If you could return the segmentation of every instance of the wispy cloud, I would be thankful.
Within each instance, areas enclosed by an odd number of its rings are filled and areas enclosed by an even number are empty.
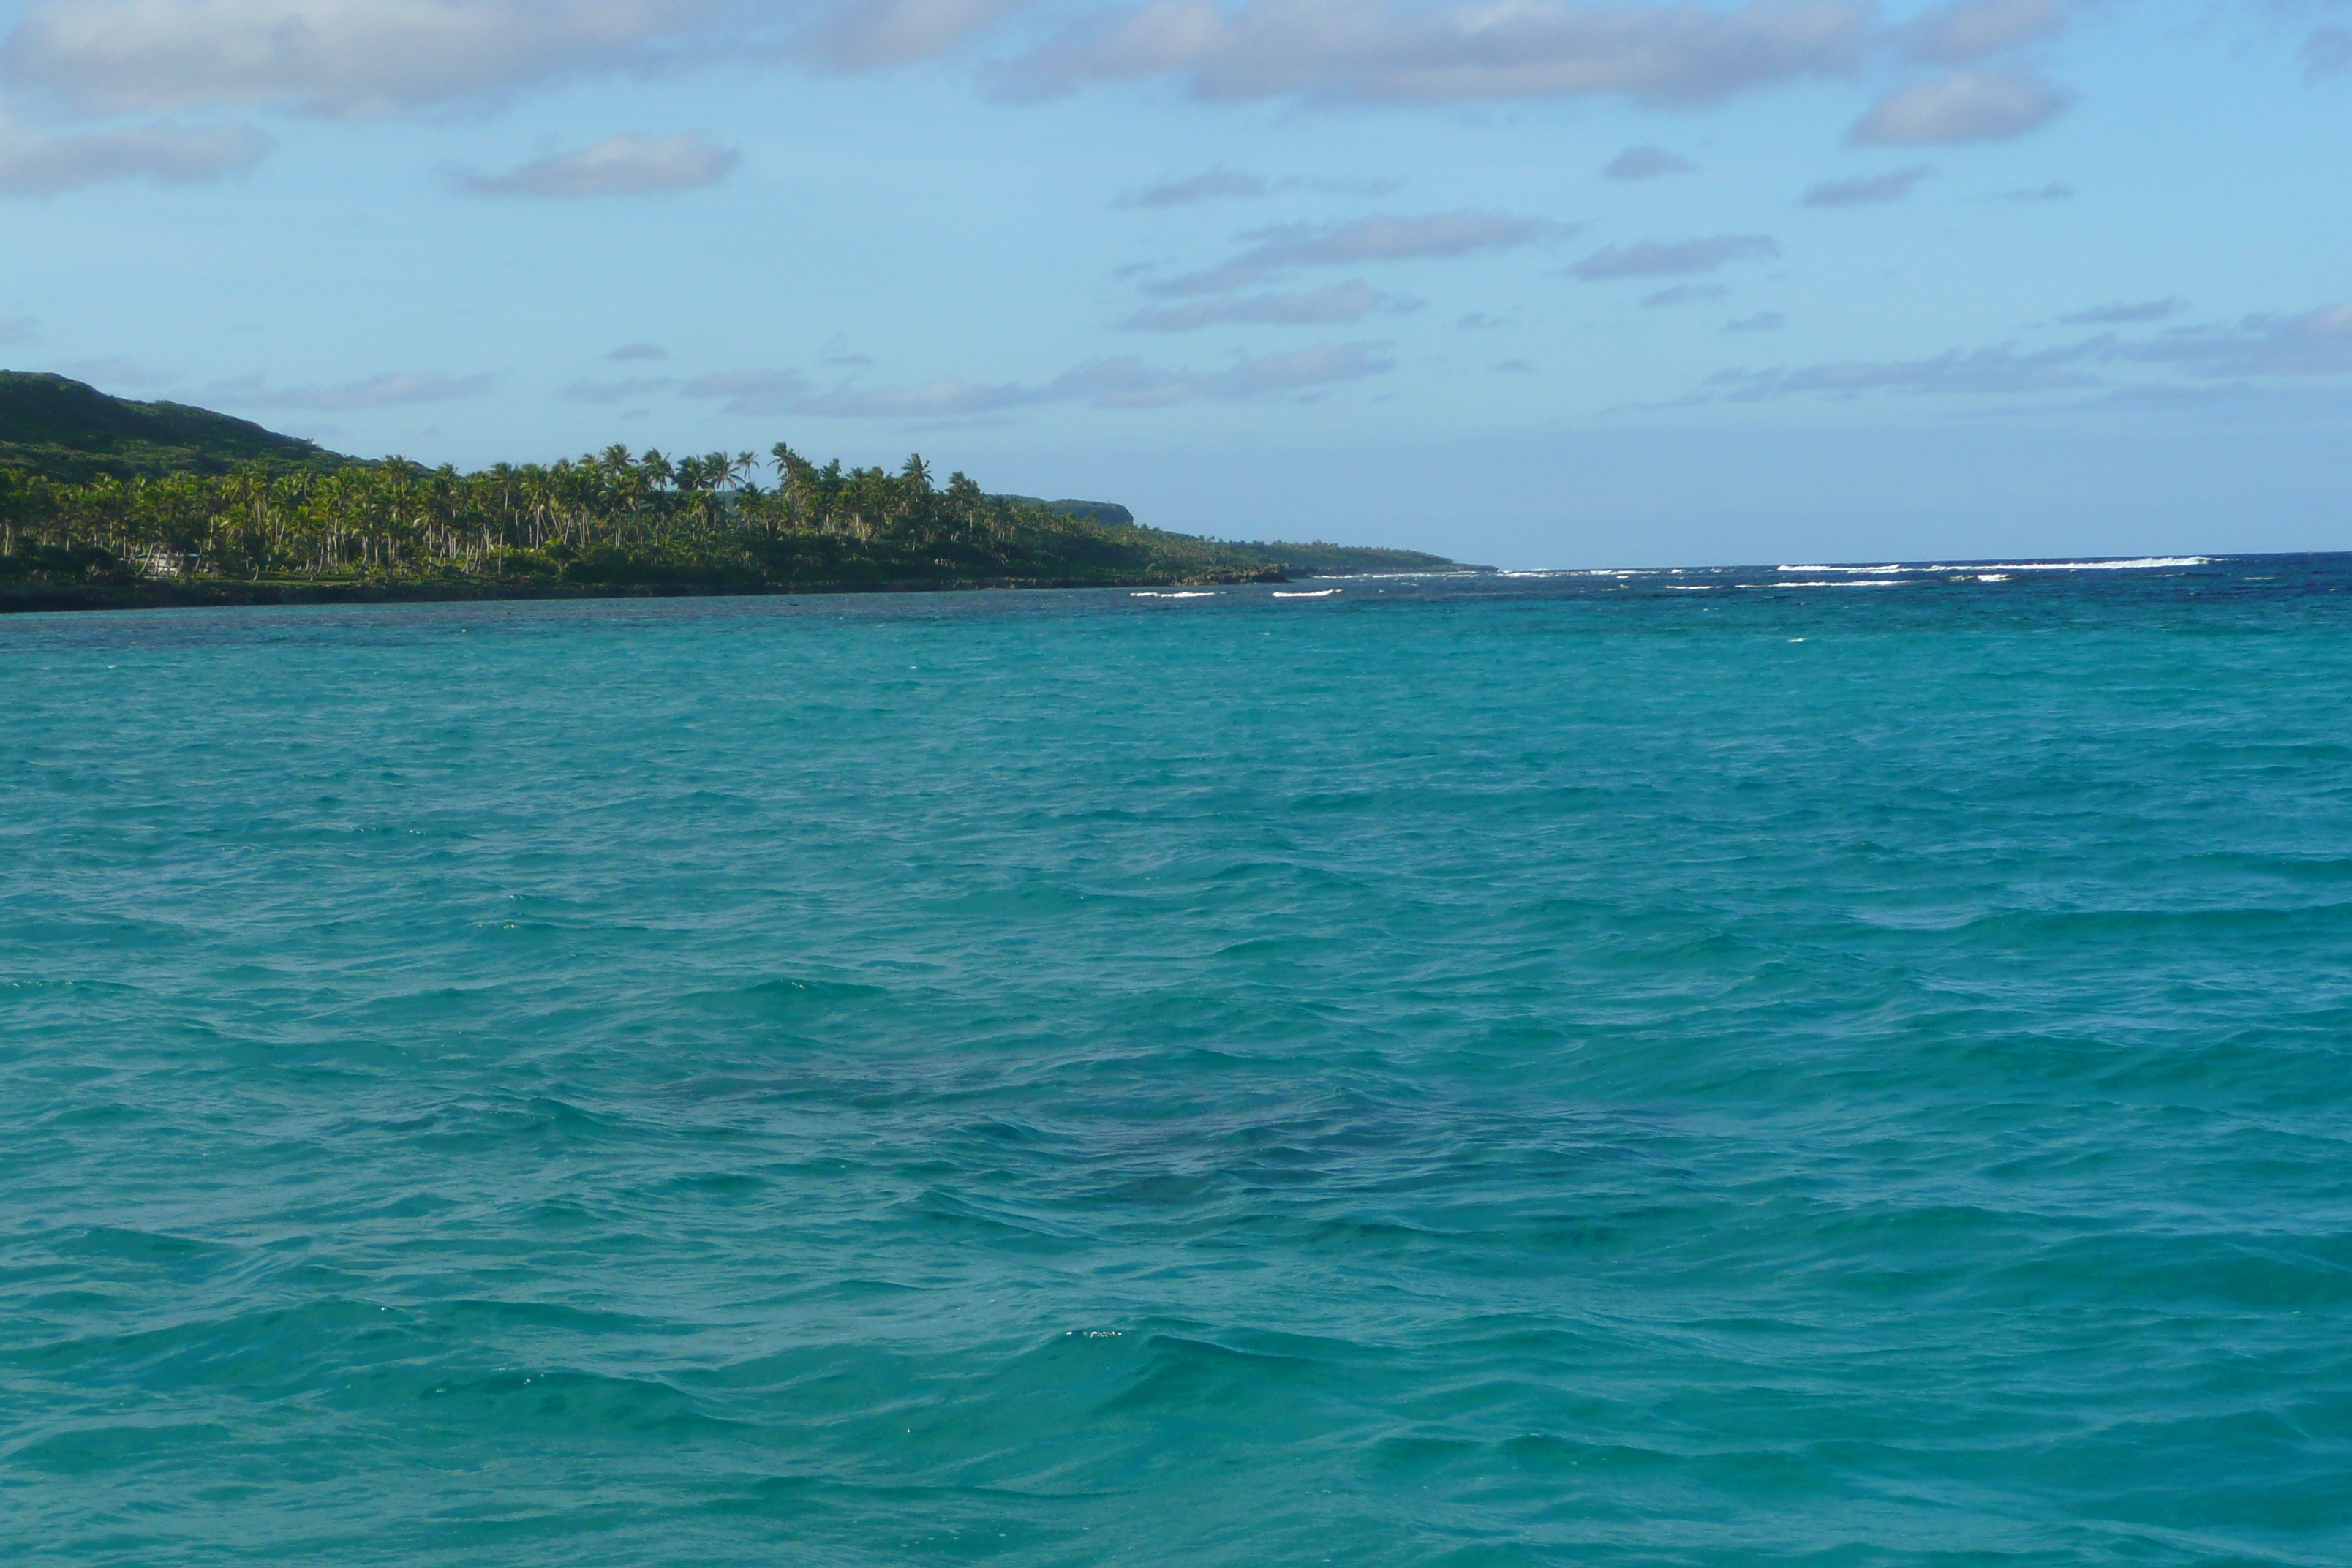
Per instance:
[[[2078,0],[1955,0],[1922,14],[1895,31],[1905,53],[1916,60],[1942,65],[1969,65],[2054,36],[2065,28]]]
[[[270,389],[264,375],[256,374],[216,381],[205,389],[207,398],[235,406],[294,409],[314,411],[348,411],[439,402],[487,395],[495,388],[496,372],[455,377],[438,372],[420,373],[384,372],[355,382]]]
[[[647,68],[685,47],[715,11],[706,0],[37,0],[26,8],[0,57],[0,71],[19,87],[99,113],[139,113],[268,102],[326,116],[369,113],[442,103],[593,71]]]
[[[1287,97],[1334,101],[1454,102],[1621,94],[1653,105],[1708,103],[1753,89],[1810,77],[1843,77],[1857,68],[1867,46],[1873,8],[1858,0],[1758,0],[1724,9],[1692,4],[1665,6],[1548,0],[1418,7],[1371,0],[1247,0],[1229,9],[1211,0],[1150,0],[1140,6],[1082,22],[997,73],[1000,89],[1022,96],[1051,95],[1105,81],[1174,77],[1200,99],[1240,101]]]
[[[1686,284],[1674,286],[1655,291],[1642,298],[1638,303],[1644,309],[1655,309],[1710,300],[1727,297],[1731,291],[1727,287],[1713,284]]]
[[[1760,235],[1723,235],[1676,241],[1645,240],[1603,247],[1568,268],[1570,275],[1587,281],[1602,281],[1626,278],[1664,277],[1710,272],[1735,262],[1778,258],[1781,248],[1771,237]]]
[[[653,140],[621,134],[578,152],[540,158],[500,175],[465,174],[459,182],[467,189],[483,195],[572,198],[655,194],[697,188],[721,181],[740,162],[737,153],[719,147],[700,133],[689,132]]]
[[[2064,110],[2070,100],[2067,94],[2035,77],[2023,72],[1969,73],[1895,89],[1882,97],[1849,132],[1848,141],[1864,145],[1953,144],[2013,139],[2035,129]]]
[[[2337,26],[2322,26],[2309,34],[2298,51],[2306,83],[2315,85],[2352,70],[2352,31]]]
[[[1891,203],[1906,198],[1920,182],[1934,173],[1928,165],[1919,165],[1878,174],[1819,183],[1809,188],[1803,198],[1804,205],[1840,208]]]
[[[1263,175],[1218,168],[1186,177],[1161,180],[1124,199],[1120,205],[1149,208],[1170,207],[1218,200],[1263,198],[1271,193],[1271,183]]]
[[[1785,313],[1776,310],[1765,310],[1745,317],[1725,321],[1723,331],[1729,333],[1777,331],[1786,327]]]
[[[1276,273],[1306,268],[1356,265],[1399,260],[1444,258],[1520,247],[1575,231],[1575,226],[1496,211],[1468,209],[1415,216],[1377,215],[1345,222],[1282,225],[1250,231],[1241,237],[1256,243],[1220,267],[1148,285],[1150,292],[1164,295],[1218,293],[1246,287]]]
[[[1922,359],[1890,362],[1846,361],[1790,369],[1727,370],[1709,378],[1706,387],[1731,402],[1757,402],[1807,395],[1845,399],[1886,390],[1942,395],[2035,393],[2079,389],[2098,385],[2098,378],[2080,368],[2086,351],[2079,344],[2021,353],[2008,346],[1968,352],[1955,351]]]
[[[169,122],[45,135],[10,120],[0,119],[0,194],[46,195],[102,184],[135,180],[160,185],[184,185],[215,182],[247,172],[261,160],[271,145],[268,137],[241,125],[184,125]]]
[[[2352,374],[2352,303],[2343,303],[2286,315],[2249,315],[2228,328],[2176,328],[2155,339],[2117,348],[2117,355],[2144,363],[2171,366],[2196,377],[2314,377]]]
[[[1306,325],[1352,324],[1375,312],[1403,313],[1419,308],[1420,302],[1386,294],[1358,279],[1309,289],[1196,300],[1192,303],[1143,309],[1119,323],[1129,331],[1183,331],[1230,324]]]
[[[635,401],[676,385],[677,380],[671,377],[635,377],[606,382],[577,381],[563,390],[562,395],[566,401],[591,405],[605,405]]]
[[[2062,315],[2059,319],[2063,323],[2079,325],[2116,325],[2149,322],[2168,319],[2186,309],[2185,302],[2176,298],[2168,298],[2132,303],[2112,303],[2081,310]]]
[[[17,346],[37,342],[39,334],[37,319],[29,317],[0,319],[0,346]]]
[[[1614,157],[1601,171],[1605,177],[1620,180],[1643,180],[1695,172],[1698,166],[1693,161],[1654,145],[1643,144],[1627,147]]]
[[[1234,401],[1300,394],[1385,373],[1393,366],[1376,342],[1319,346],[1237,360],[1223,370],[1202,372],[1157,369],[1132,356],[1087,362],[1042,384],[976,383],[954,377],[915,386],[864,387],[849,384],[820,388],[797,371],[743,371],[702,377],[680,388],[688,397],[719,401],[726,414],[751,416],[792,416],[898,420],[969,417],[1066,401],[1115,409],[1157,408],[1199,399]]]
[[[2013,190],[2004,193],[2004,198],[2011,201],[2031,204],[2071,200],[2078,194],[2072,184],[2060,182],[2052,182],[2039,187]]]
[[[1379,196],[1402,187],[1403,181],[1392,178],[1346,178],[1293,175],[1276,178],[1219,167],[1191,176],[1165,178],[1119,200],[1118,205],[1149,208],[1171,207],[1220,200],[1261,199],[1280,193],[1297,191],[1336,195]]]
[[[2030,352],[2007,344],[1897,361],[1845,361],[1795,367],[1727,369],[1708,379],[1692,400],[1752,402],[1808,395],[1846,400],[1879,392],[1997,397],[2102,390],[2112,399],[2163,400],[2198,386],[2232,384],[2245,386],[2352,377],[2352,302],[2288,313],[2248,315],[2232,323],[2170,328],[2152,337],[2132,338],[2106,332]],[[2160,319],[2173,300],[2077,313],[2071,321],[2133,322]]]
[[[607,361],[620,363],[661,361],[667,357],[667,352],[660,346],[650,342],[635,342],[615,348],[604,356]]]
[[[53,373],[92,384],[129,390],[150,390],[171,386],[182,379],[176,373],[155,369],[125,358],[116,357],[92,360],[68,361],[46,367]]]
[[[934,58],[955,50],[994,22],[1026,5],[1028,0],[850,0],[837,7],[804,35],[803,45],[822,64],[841,71],[870,70]]]

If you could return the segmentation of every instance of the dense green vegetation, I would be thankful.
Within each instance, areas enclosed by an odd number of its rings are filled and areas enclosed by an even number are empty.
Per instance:
[[[1141,527],[1117,504],[991,495],[961,472],[940,483],[919,455],[895,470],[815,464],[778,442],[765,463],[749,452],[677,457],[616,446],[576,458],[461,473],[399,459],[352,460],[226,417],[172,405],[125,404],[58,377],[12,376],[1,389],[21,394],[0,430],[0,605],[113,604],[332,597],[1194,583],[1276,580],[1294,571],[1358,571],[1446,564],[1434,556],[1328,546],[1234,545]]]

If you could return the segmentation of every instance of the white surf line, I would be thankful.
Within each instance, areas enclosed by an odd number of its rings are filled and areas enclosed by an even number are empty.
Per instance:
[[[2178,568],[2218,563],[2220,558],[2198,556],[2154,557],[2110,560],[1969,563],[1948,567],[1925,568],[1928,570],[1961,570],[2003,572],[2032,571],[2089,571]]]
[[[2099,560],[2055,560],[2019,563],[1966,563],[1862,565],[1811,564],[1780,564],[1774,569],[1778,572],[1796,574],[1875,574],[1969,571],[2082,571],[2177,568],[2217,563],[2221,558],[2200,556],[2179,556]]]

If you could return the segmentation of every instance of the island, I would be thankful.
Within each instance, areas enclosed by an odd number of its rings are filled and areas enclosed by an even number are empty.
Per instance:
[[[748,451],[672,456],[614,446],[574,458],[459,471],[394,458],[358,459],[221,413],[173,403],[126,401],[60,375],[0,372],[0,611],[401,600],[1205,584],[1287,581],[1295,576],[1473,569],[1427,552],[1332,544],[1228,542],[1148,528],[1116,503],[989,493],[961,471],[940,480],[919,454],[895,470],[816,464],[780,441],[763,459]]]

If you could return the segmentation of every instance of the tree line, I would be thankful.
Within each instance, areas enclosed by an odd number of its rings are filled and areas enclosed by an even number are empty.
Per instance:
[[[819,467],[780,441],[764,465],[751,452],[672,457],[619,447],[551,464],[500,465],[468,474],[394,457],[321,472],[247,465],[219,474],[184,472],[126,479],[103,475],[79,484],[0,468],[0,570],[61,575],[299,579],[562,576],[591,582],[672,577],[774,580],[824,574],[967,577],[1087,574],[1088,566],[1128,573],[1254,574],[1269,564],[1244,552],[1159,531],[1080,519],[989,493],[961,471],[940,484],[919,454],[898,468]]]

